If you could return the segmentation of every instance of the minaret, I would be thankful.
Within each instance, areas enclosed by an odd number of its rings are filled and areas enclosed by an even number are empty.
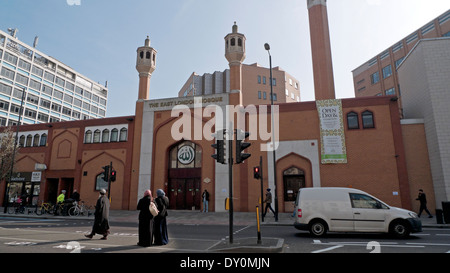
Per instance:
[[[335,99],[335,91],[333,71],[331,48],[327,10],[327,0],[307,0],[307,4],[309,12],[310,33],[312,52],[313,69],[314,75],[315,96],[316,100]]]
[[[245,58],[245,43],[246,39],[244,34],[238,33],[238,27],[235,21],[232,29],[232,33],[228,34],[225,38],[225,56],[229,63],[230,69],[230,91],[237,90],[242,91],[242,63]]]
[[[150,46],[150,40],[148,36],[145,41],[145,45],[137,49],[137,55],[136,68],[139,73],[139,93],[138,100],[149,100],[149,95],[150,79],[152,74],[156,67],[156,55],[157,51]]]
[[[140,164],[142,141],[142,133],[144,129],[154,125],[152,125],[153,119],[149,118],[144,119],[145,101],[150,99],[149,98],[150,79],[156,67],[156,55],[157,51],[150,46],[150,40],[147,35],[144,46],[139,47],[137,51],[136,68],[139,73],[139,88],[138,99],[136,103],[134,122],[130,122],[130,124],[134,124],[133,148],[132,155],[132,166],[131,181],[138,181],[136,188],[131,189],[130,196],[130,204],[137,202],[134,198],[142,194],[137,190],[141,187],[141,183],[145,184],[145,187],[148,188],[148,184],[151,181],[141,181],[140,172]]]

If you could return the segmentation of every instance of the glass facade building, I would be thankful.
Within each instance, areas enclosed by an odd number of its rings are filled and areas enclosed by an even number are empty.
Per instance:
[[[108,90],[106,86],[100,85],[77,72],[68,66],[22,42],[5,32],[0,31],[0,126],[16,125],[19,118],[21,101],[23,96],[23,104],[21,116],[21,124],[33,124],[64,121],[90,119],[102,118],[106,116]]]

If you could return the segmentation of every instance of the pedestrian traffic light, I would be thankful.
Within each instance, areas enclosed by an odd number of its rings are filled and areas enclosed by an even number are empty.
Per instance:
[[[111,174],[110,178],[111,182],[117,181],[116,180],[116,171],[115,170],[111,170]]]
[[[103,174],[103,179],[105,182],[109,182],[109,177],[110,171],[109,167],[111,166],[108,165],[101,167],[105,170],[101,173]]]
[[[251,143],[243,142],[250,134],[249,132],[245,132],[239,129],[236,129],[236,164],[239,164],[243,162],[243,161],[251,156],[251,154],[246,153],[242,152],[247,148],[251,146]]]
[[[213,154],[212,157],[218,162],[222,164],[225,164],[225,139],[224,141],[225,135],[225,130],[219,130],[216,134],[212,134],[215,139],[215,144],[210,145],[215,149],[216,149],[216,154]]]
[[[256,179],[260,179],[261,175],[260,171],[260,167],[258,166],[256,167],[254,167],[254,178]]]

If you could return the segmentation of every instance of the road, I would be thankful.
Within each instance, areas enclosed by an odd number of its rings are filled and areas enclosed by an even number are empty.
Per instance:
[[[91,253],[204,253],[223,241],[228,239],[228,225],[219,225],[173,224],[169,225],[169,233],[170,243],[165,246],[155,246],[148,248],[143,248],[136,245],[138,239],[136,223],[116,222],[111,223],[111,233],[107,240],[100,240],[101,236],[97,236],[92,239],[87,239],[83,235],[90,232],[92,225],[92,220],[37,219],[0,217],[0,253],[68,253],[72,252]],[[432,228],[424,228],[422,233],[413,234],[409,239],[398,240],[386,235],[380,234],[330,233],[324,238],[319,239],[311,237],[309,233],[295,230],[292,226],[262,226],[261,232],[263,240],[270,237],[284,239],[283,253],[442,253],[450,253],[450,229]],[[234,226],[234,239],[254,237],[256,242],[257,231],[255,226]]]

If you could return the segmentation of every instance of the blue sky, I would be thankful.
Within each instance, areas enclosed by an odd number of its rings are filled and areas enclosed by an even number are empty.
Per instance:
[[[18,38],[31,46],[35,36],[39,36],[38,49],[70,66],[82,74],[101,83],[108,81],[109,94],[107,117],[133,115],[138,91],[138,75],[135,69],[136,49],[144,44],[145,36],[150,35],[151,44],[158,52],[156,70],[153,74],[150,89],[150,99],[175,97],[180,89],[192,72],[200,74],[226,70],[228,64],[224,56],[224,38],[230,31],[235,20],[240,32],[246,35],[247,56],[244,64],[258,63],[268,68],[268,56],[263,46],[266,42],[270,43],[273,66],[279,66],[298,79],[300,83],[302,101],[314,100],[314,92],[308,19],[306,0],[122,0],[79,0],[81,5],[68,5],[77,0],[0,0],[0,28],[5,31],[9,28],[19,28]],[[338,98],[354,97],[352,70],[449,9],[450,0],[329,0],[328,4],[336,93]]]

